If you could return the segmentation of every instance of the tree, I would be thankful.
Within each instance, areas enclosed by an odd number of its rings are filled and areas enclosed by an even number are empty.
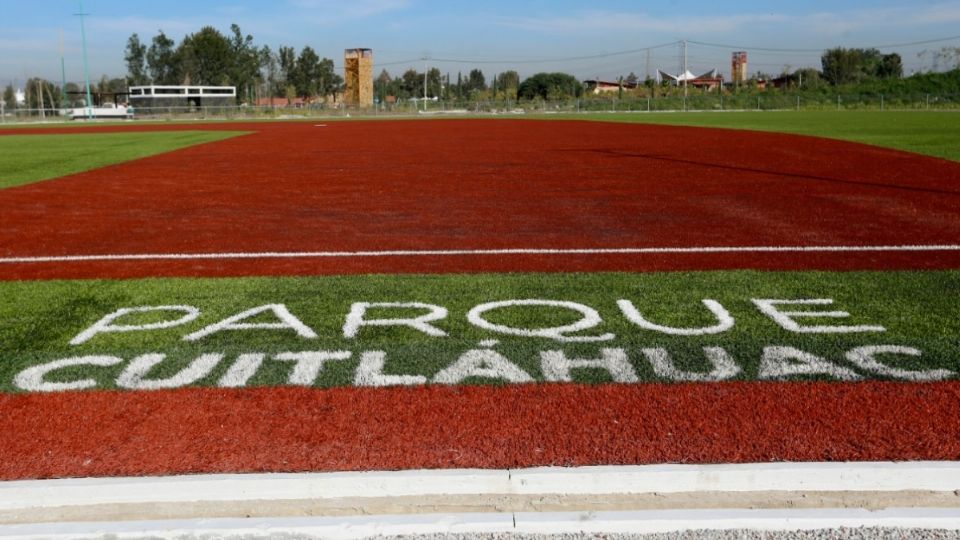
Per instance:
[[[231,24],[232,36],[230,40],[231,64],[228,70],[229,82],[237,87],[237,95],[238,101],[250,95],[260,73],[261,61],[260,51],[255,46],[251,35],[243,35],[240,28],[237,24]]]
[[[266,89],[265,93],[271,98],[279,96],[281,92],[281,88],[279,84],[278,77],[280,72],[277,56],[271,51],[270,47],[265,45],[259,51],[259,71],[261,78],[266,83]]]
[[[951,70],[956,69],[960,69],[960,47],[943,47],[941,50],[935,53],[936,57],[936,63],[940,66],[942,65]]]
[[[628,87],[636,87],[639,82],[639,77],[631,71],[624,81]]]
[[[15,91],[12,84],[8,84],[5,88],[3,94],[3,101],[7,109],[15,109],[17,105],[16,100]]]
[[[294,80],[296,69],[296,52],[294,48],[290,47],[281,46],[278,51],[278,59],[284,88],[294,85]]]
[[[825,51],[821,59],[823,78],[832,84],[837,85],[857,83],[880,78],[898,78],[902,76],[903,69],[901,56],[895,53],[883,56],[878,49],[855,49],[835,48]]]
[[[478,69],[472,69],[469,73],[465,82],[464,83],[464,91],[469,94],[478,91],[483,91],[487,89],[487,87],[484,75],[482,71]]]
[[[147,71],[147,46],[141,43],[137,33],[133,33],[128,40],[125,52],[125,60],[127,68],[127,75],[132,85],[143,85],[149,83],[149,77]]]
[[[401,77],[400,86],[403,98],[418,97],[423,97],[423,75],[411,68],[406,71]]]
[[[319,91],[320,67],[320,58],[311,47],[306,46],[301,52],[295,63],[295,67],[293,71],[293,83],[299,96],[306,98],[317,95]]]
[[[508,99],[512,98],[515,99],[517,94],[517,90],[520,84],[519,74],[516,71],[510,70],[503,73],[499,76],[499,85]]]
[[[26,107],[30,109],[37,109],[44,108],[48,110],[58,108],[60,104],[61,93],[59,88],[51,82],[40,78],[32,78],[27,81],[24,89],[26,100]]]
[[[375,94],[380,103],[384,102],[387,95],[391,95],[390,90],[392,78],[388,71],[384,68],[375,80],[374,82]]]
[[[583,87],[579,80],[571,75],[563,73],[538,73],[523,81],[518,88],[518,98],[525,99],[562,99],[570,97],[580,97],[583,91]]]
[[[201,85],[222,85],[231,83],[231,71],[234,66],[232,49],[230,41],[216,29],[210,26],[205,26],[197,33],[186,36],[177,49],[176,56],[183,73],[183,79],[186,84]]]
[[[427,88],[429,97],[440,97],[442,90],[442,76],[440,70],[437,68],[430,68],[427,73]]]
[[[902,57],[896,53],[891,53],[883,56],[879,65],[877,75],[880,78],[902,78],[903,74],[903,68]]]
[[[146,58],[149,74],[154,84],[164,85],[179,84],[180,71],[174,48],[175,42],[166,36],[161,29],[158,35],[153,38],[151,45],[146,54]]]
[[[336,73],[335,65],[332,59],[324,58],[319,62],[318,69],[319,81],[318,86],[321,95],[325,97],[330,95],[334,95],[343,89],[344,79]]]
[[[803,68],[795,71],[792,77],[797,81],[798,87],[806,89],[814,89],[823,85],[823,83],[820,72],[818,70],[811,68]]]

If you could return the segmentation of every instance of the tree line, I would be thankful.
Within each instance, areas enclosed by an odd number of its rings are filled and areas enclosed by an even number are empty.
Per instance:
[[[299,53],[292,47],[282,46],[275,52],[269,46],[257,47],[251,35],[244,35],[238,25],[232,24],[230,35],[225,35],[215,28],[208,26],[193,34],[188,35],[178,44],[161,30],[148,45],[142,42],[136,33],[129,37],[125,52],[125,60],[128,72],[127,77],[131,85],[228,85],[237,87],[238,101],[250,101],[260,95],[292,98],[322,96],[336,93],[342,87],[343,78],[336,74],[333,60],[319,57],[315,50],[306,45]]]
[[[107,95],[125,92],[130,85],[228,85],[237,87],[237,101],[250,103],[259,97],[295,99],[335,96],[343,90],[343,78],[338,74],[333,60],[321,57],[309,45],[298,51],[294,47],[282,46],[275,51],[268,46],[257,46],[252,38],[233,23],[227,35],[208,25],[186,36],[178,43],[161,31],[145,44],[136,33],[128,38],[124,55],[127,71],[126,78],[102,78],[91,85],[91,93]],[[884,92],[960,92],[960,48],[948,47],[933,52],[925,51],[918,56],[934,54],[934,65],[949,70],[944,73],[922,73],[904,78],[903,58],[897,53],[882,54],[878,49],[838,48],[823,51],[820,68],[784,69],[779,77],[757,71],[753,79],[780,79],[788,87],[807,91]],[[383,69],[374,80],[374,94],[379,102],[420,98],[451,100],[562,100],[582,96],[585,89],[578,79],[566,73],[538,73],[522,80],[517,72],[512,70],[497,73],[489,80],[480,68],[453,75],[432,67],[424,73],[412,68],[397,77]],[[24,87],[27,108],[58,108],[76,106],[84,101],[83,87],[69,82],[65,88],[46,80],[32,77]],[[655,96],[659,93],[669,93],[669,89],[660,90],[652,79],[641,81],[634,73],[616,78],[628,88],[639,87],[634,93]],[[17,107],[13,85],[7,85],[2,96],[6,109]],[[753,90],[755,85],[746,85],[745,91]]]
[[[127,68],[127,79],[131,85],[229,85],[237,87],[238,101],[252,101],[255,97],[300,98],[327,97],[343,90],[344,79],[337,73],[333,60],[321,57],[308,45],[298,52],[292,47],[282,46],[274,52],[269,46],[256,47],[252,35],[244,35],[238,25],[233,24],[228,36],[209,26],[187,36],[178,44],[161,30],[147,45],[135,33],[128,39],[124,56]],[[455,83],[449,73],[444,75],[436,68],[428,69],[425,74],[411,68],[396,78],[384,69],[374,81],[375,97],[382,102],[392,96],[397,99],[427,98],[448,99],[555,99],[581,95],[583,87],[575,77],[565,74],[538,74],[522,82],[516,70],[495,74],[489,84],[482,70],[473,69],[465,76],[458,72]]]

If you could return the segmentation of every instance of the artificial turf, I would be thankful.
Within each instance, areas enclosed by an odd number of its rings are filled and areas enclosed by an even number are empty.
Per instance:
[[[795,111],[746,112],[643,113],[556,115],[552,118],[585,119],[601,121],[678,125],[791,133],[839,139],[886,147],[960,161],[960,112],[934,111]]]
[[[0,189],[56,178],[180,149],[204,143],[222,140],[242,134],[241,132],[199,131],[165,131],[159,132],[93,133],[59,134],[4,135],[0,132]]]
[[[318,388],[351,385],[362,351],[385,351],[387,373],[433,377],[469,350],[490,346],[537,380],[543,380],[540,352],[563,351],[568,358],[598,358],[603,348],[623,348],[642,382],[661,381],[641,351],[652,348],[666,348],[678,368],[703,372],[707,367],[703,347],[723,347],[743,370],[738,380],[756,380],[764,346],[794,347],[854,371],[866,378],[885,378],[858,368],[845,360],[845,352],[862,346],[903,346],[922,350],[921,358],[887,354],[882,360],[897,367],[920,370],[945,369],[960,373],[960,320],[956,316],[955,299],[960,291],[960,272],[736,272],[451,275],[423,276],[380,275],[291,278],[178,279],[0,282],[0,391],[19,391],[12,383],[17,374],[28,367],[70,357],[104,355],[122,358],[125,363],[112,367],[80,367],[57,370],[47,380],[64,382],[93,376],[101,389],[115,388],[116,377],[135,356],[153,353],[169,355],[149,375],[160,378],[175,374],[203,354],[222,353],[225,359],[197,386],[213,386],[241,353],[263,353],[268,358],[247,386],[284,385],[289,379],[292,363],[270,360],[278,352],[349,351],[351,359],[329,362],[314,381]],[[506,335],[469,324],[466,313],[481,303],[509,300],[544,299],[577,302],[598,310],[603,324],[569,336],[617,335],[613,340],[590,343],[564,343],[552,338]],[[431,324],[448,334],[435,338],[408,326],[361,327],[355,339],[344,338],[343,326],[354,302],[417,302],[444,306],[450,315]],[[105,316],[123,307],[187,305],[201,309],[201,317],[183,326],[153,331],[99,334],[81,345],[69,345],[73,338]],[[847,311],[850,318],[802,317],[803,325],[881,325],[885,332],[800,334],[782,328],[750,302],[754,299],[833,299],[831,306],[786,306],[783,311]],[[289,329],[223,330],[191,343],[183,340],[186,335],[241,312],[267,304],[282,304],[320,337],[304,339]],[[650,320],[666,327],[708,327],[717,323],[701,302],[705,299],[717,300],[736,319],[735,327],[721,334],[693,337],[671,336],[636,326],[625,318],[616,303],[627,298]],[[495,324],[532,329],[572,324],[581,315],[561,308],[511,307],[488,312],[486,319]],[[179,317],[178,313],[131,314],[113,324],[140,325]],[[573,370],[576,383],[609,383],[611,375],[598,368]],[[405,318],[427,313],[421,309],[371,309],[366,318]],[[243,323],[275,323],[279,320],[269,311]],[[500,379],[471,378],[465,384],[501,384]]]

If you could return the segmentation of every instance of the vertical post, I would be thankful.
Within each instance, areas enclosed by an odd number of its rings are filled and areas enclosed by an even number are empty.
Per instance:
[[[721,88],[719,95],[720,99],[720,110],[722,111],[724,110],[724,106],[722,90]]]
[[[65,109],[67,102],[66,84],[65,77],[65,62],[64,57],[65,53],[63,29],[60,29],[60,43],[61,65],[61,109]]]
[[[424,92],[423,96],[424,104],[424,111],[428,110],[427,109],[427,58],[425,55],[424,59]]]
[[[761,109],[761,99],[758,95],[757,100],[757,111],[760,111]]]
[[[883,94],[882,93],[880,97],[881,101],[881,111],[884,111],[885,109],[885,98]]]
[[[40,120],[47,120],[47,111],[44,110],[43,101],[43,85],[39,79],[37,79],[37,92],[40,96]]]
[[[840,111],[841,109],[841,97],[838,93],[837,98],[837,111]]]
[[[801,99],[799,95],[797,97],[796,111],[800,111],[801,105]]]
[[[651,99],[648,95],[647,100],[647,111],[648,113],[651,112]]]
[[[688,94],[688,90],[687,79],[686,74],[688,70],[687,59],[687,40],[683,40],[682,44],[683,50],[683,71],[682,75],[684,84],[684,110],[686,110],[686,98]]]
[[[651,61],[650,54],[651,52],[649,48],[645,50],[646,54],[646,63],[645,82],[650,79],[650,59]]]
[[[84,72],[86,88],[86,99],[87,115],[88,119],[92,119],[93,115],[92,106],[92,101],[88,63],[88,58],[85,31],[85,26],[84,19],[88,14],[83,11],[82,1],[79,3],[80,11],[76,16],[80,16],[83,57]]]
[[[926,94],[926,108],[929,109],[930,107],[930,93]]]

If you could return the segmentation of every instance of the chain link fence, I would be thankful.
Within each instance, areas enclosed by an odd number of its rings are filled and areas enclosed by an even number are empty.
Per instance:
[[[549,101],[543,100],[412,100],[380,105],[367,109],[353,109],[340,104],[301,107],[263,106],[156,107],[132,109],[136,119],[157,120],[229,120],[290,119],[357,116],[454,115],[613,113],[724,111],[835,111],[858,110],[895,111],[960,110],[960,94],[920,94],[898,95],[869,94],[849,95],[783,94],[761,94],[695,95],[685,97],[681,96],[606,98],[587,98]],[[32,109],[18,108],[0,113],[0,123],[57,122],[71,121],[68,112],[55,109]]]

